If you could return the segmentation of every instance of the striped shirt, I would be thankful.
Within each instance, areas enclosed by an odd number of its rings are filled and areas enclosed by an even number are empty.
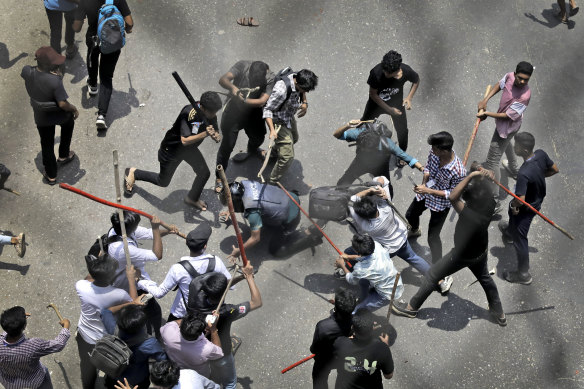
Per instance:
[[[277,81],[274,86],[273,90],[263,110],[263,118],[271,118],[286,125],[286,127],[291,128],[291,122],[294,118],[294,116],[300,105],[300,94],[296,91],[293,76],[291,73],[289,76],[292,91],[287,101],[286,99],[287,91],[286,84],[281,80]]]
[[[38,338],[33,338],[27,339],[24,334],[16,343],[6,343],[6,333],[0,334],[0,383],[7,389],[38,388],[44,380],[46,371],[45,367],[41,364],[40,359],[43,356],[61,351],[65,346],[70,336],[70,330],[63,328],[54,340],[46,340]]]
[[[446,197],[441,197],[433,195],[416,194],[416,199],[419,201],[425,199],[425,206],[433,211],[442,211],[451,206],[449,199],[450,192],[461,182],[466,175],[466,170],[460,158],[454,152],[454,159],[446,165],[440,167],[440,159],[430,150],[428,160],[423,172],[430,175],[426,186],[431,189],[444,191]]]

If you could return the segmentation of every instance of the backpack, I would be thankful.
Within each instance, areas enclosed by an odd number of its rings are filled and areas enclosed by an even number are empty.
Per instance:
[[[114,335],[107,334],[97,341],[94,348],[89,355],[91,363],[99,370],[103,371],[108,377],[115,378],[120,377],[129,365],[132,354],[131,347],[138,345],[145,341],[149,336],[147,332],[130,339],[126,342],[122,341],[118,336],[119,330],[116,325]]]
[[[351,196],[369,187],[378,185],[374,182],[357,185],[351,185],[346,187],[328,186],[312,189],[309,194],[309,217],[316,219],[342,221],[349,217],[348,208]]]
[[[100,8],[98,16],[98,27],[97,34],[99,41],[101,53],[106,54],[112,53],[121,49],[125,44],[125,22],[118,8],[114,4],[114,0],[106,0],[105,4]]]
[[[198,273],[192,265],[189,260],[184,260],[179,262],[189,274],[191,276],[191,280],[189,284],[189,295],[188,302],[184,295],[180,290],[182,296],[183,302],[188,310],[194,309],[200,306],[200,297],[196,298],[202,291],[201,289],[202,281],[208,277],[210,273],[214,272],[216,261],[215,256],[210,256],[208,264],[206,271],[202,274]]]
[[[100,249],[100,240],[106,254],[108,252],[109,243],[110,244],[115,242],[119,242],[123,240],[122,236],[116,235],[109,237],[108,236],[112,228],[109,229],[107,233],[102,235],[97,239],[95,241],[90,248],[87,255],[92,255],[96,257],[99,255]]]
[[[357,152],[365,151],[366,152],[373,150],[379,151],[379,146],[381,143],[381,151],[386,152],[390,150],[390,148],[386,138],[391,138],[392,134],[391,130],[384,123],[376,119],[371,123],[363,123],[365,129],[358,136],[356,142],[357,148]]]
[[[275,76],[275,83],[281,80],[285,83],[286,87],[286,97],[284,101],[280,104],[279,108],[288,100],[292,92],[292,88],[291,83],[289,77],[290,74],[295,74],[295,73],[290,67],[286,67],[286,68],[279,70]]]

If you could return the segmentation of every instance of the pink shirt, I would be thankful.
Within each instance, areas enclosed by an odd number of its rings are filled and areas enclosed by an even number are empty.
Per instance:
[[[500,81],[499,85],[502,92],[498,113],[506,113],[509,119],[495,119],[497,132],[501,138],[507,138],[507,136],[519,130],[522,122],[523,114],[530,100],[531,94],[529,86],[518,87],[514,85],[515,77],[514,72],[507,73]]]

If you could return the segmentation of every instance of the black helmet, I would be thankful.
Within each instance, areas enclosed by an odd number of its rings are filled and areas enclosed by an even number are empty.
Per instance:
[[[229,189],[231,193],[231,196],[235,212],[244,212],[243,197],[245,189],[243,185],[239,182],[235,181],[229,184]]]

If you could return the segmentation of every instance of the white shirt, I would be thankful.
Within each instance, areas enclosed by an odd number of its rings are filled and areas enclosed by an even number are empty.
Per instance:
[[[220,389],[219,385],[205,377],[197,373],[196,371],[188,369],[181,369],[180,374],[179,383],[171,389]]]
[[[138,285],[139,289],[145,290],[156,298],[162,298],[178,284],[179,288],[177,292],[173,303],[170,310],[171,314],[178,318],[183,318],[186,314],[186,308],[183,299],[183,295],[188,302],[189,290],[189,285],[192,278],[184,267],[179,263],[175,263],[169,270],[163,282],[158,286],[153,280],[139,280]],[[202,255],[195,257],[186,256],[181,258],[181,260],[188,260],[197,272],[201,274],[206,272],[209,260],[213,255],[203,253]],[[231,275],[228,271],[223,262],[219,257],[215,256],[215,266],[214,271],[224,274],[228,280],[231,279]]]
[[[105,328],[101,319],[100,313],[102,309],[118,305],[132,300],[129,294],[123,290],[112,286],[102,287],[98,287],[91,282],[86,280],[78,280],[75,286],[78,296],[81,302],[81,312],[78,324],[78,332],[85,341],[90,344],[94,344],[106,334]]]
[[[370,219],[365,219],[356,214],[353,207],[349,207],[350,214],[355,222],[357,228],[361,234],[366,233],[370,235],[375,241],[379,243],[392,254],[401,248],[405,243],[407,239],[407,228],[401,219],[395,216],[394,212],[390,205],[385,201],[380,199],[380,202],[376,205],[380,216]],[[384,177],[375,177],[374,180],[382,178],[384,182],[382,188],[386,192],[389,199],[391,199],[389,188],[389,180]],[[354,202],[360,201],[360,196],[353,195],[350,200]]]

